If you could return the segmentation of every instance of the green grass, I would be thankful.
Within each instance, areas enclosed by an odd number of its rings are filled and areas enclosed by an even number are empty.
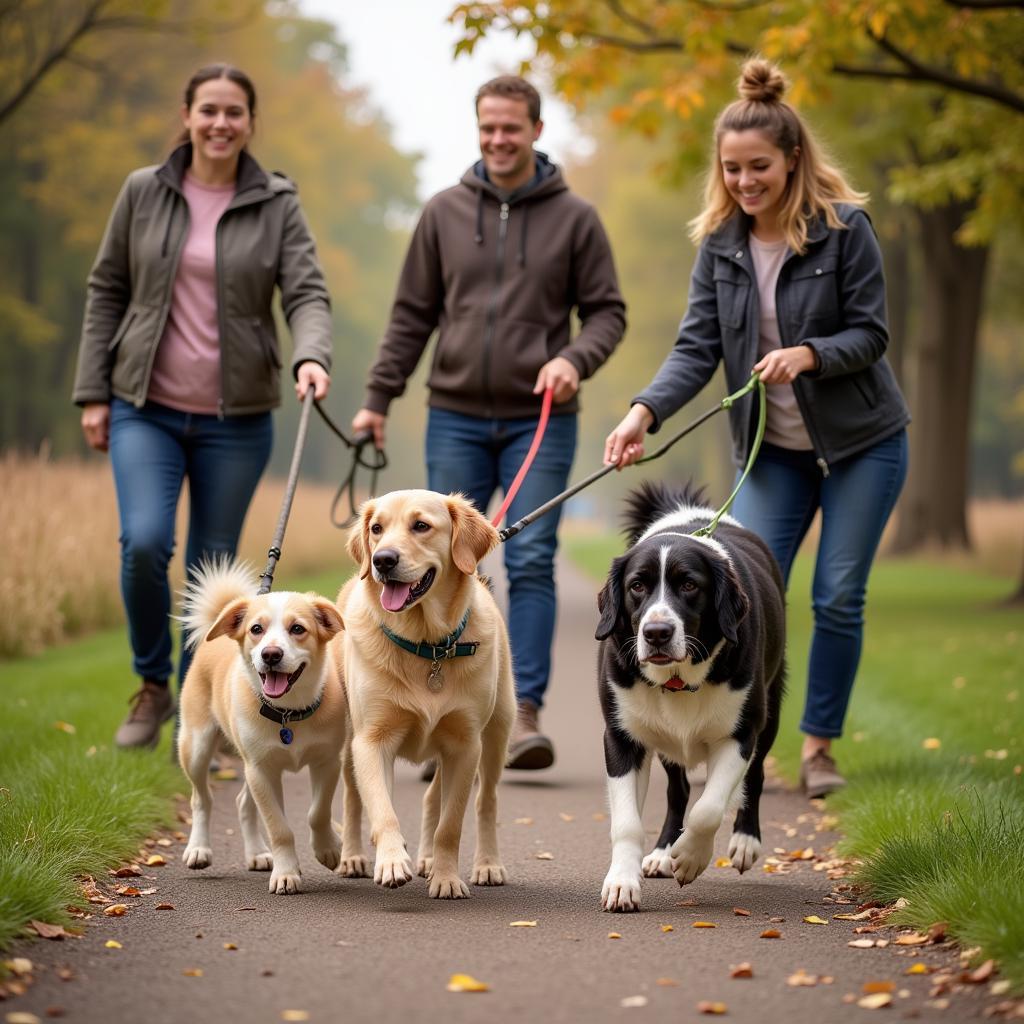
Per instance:
[[[870,584],[864,652],[843,739],[833,749],[850,786],[827,800],[829,811],[838,814],[845,837],[840,850],[863,861],[858,877],[879,899],[909,901],[896,920],[922,928],[943,920],[964,947],[981,947],[980,957],[994,956],[1017,989],[1024,991],[1024,741],[1024,624],[1020,610],[998,604],[1013,589],[1011,580],[928,562],[890,560],[877,563]],[[781,773],[794,782],[798,773],[800,741],[798,726],[806,684],[806,662],[810,631],[810,559],[803,555],[795,566],[789,592],[789,683],[780,732],[773,751]],[[586,537],[566,539],[568,554],[597,580],[622,545],[613,538]],[[924,740],[939,740],[938,749],[926,749]]]
[[[127,711],[127,699],[135,687],[123,628],[101,633],[33,658],[0,663],[0,704],[4,708],[0,749],[0,949],[7,947],[30,919],[68,924],[67,905],[83,903],[77,878],[82,875],[101,876],[121,859],[135,855],[142,840],[156,828],[174,823],[173,794],[188,792],[187,782],[170,757],[171,728],[166,726],[157,751],[117,751],[111,738]],[[313,589],[334,597],[344,574],[341,570],[294,582],[280,575],[275,588]],[[73,734],[54,726],[58,722],[74,727]]]

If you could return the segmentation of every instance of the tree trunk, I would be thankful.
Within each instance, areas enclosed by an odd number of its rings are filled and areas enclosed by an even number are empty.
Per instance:
[[[929,210],[918,210],[923,258],[922,307],[919,335],[905,362],[905,375],[914,421],[910,430],[910,472],[901,503],[894,549],[903,552],[930,545],[969,548],[966,510],[969,474],[969,438],[977,338],[989,251],[987,247],[963,248],[953,238],[970,207],[966,203],[955,203]]]

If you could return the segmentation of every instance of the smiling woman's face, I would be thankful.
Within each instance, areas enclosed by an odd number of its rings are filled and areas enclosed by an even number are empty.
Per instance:
[[[236,83],[227,78],[219,78],[204,82],[196,89],[192,105],[183,109],[183,120],[193,146],[193,160],[220,167],[237,165],[239,155],[252,136],[253,120],[245,91]]]
[[[754,128],[741,131],[726,131],[719,142],[719,158],[726,189],[745,213],[753,217],[757,226],[774,227],[786,193],[790,173],[796,164],[800,150],[795,151],[789,158],[760,131]]]

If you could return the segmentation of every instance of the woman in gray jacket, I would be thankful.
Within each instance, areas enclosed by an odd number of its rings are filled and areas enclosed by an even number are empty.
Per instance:
[[[881,252],[863,206],[865,201],[822,156],[805,123],[781,98],[787,82],[767,60],[755,59],[745,63],[739,85],[740,97],[717,118],[715,158],[709,170],[704,209],[693,223],[692,238],[701,245],[691,280],[688,307],[675,345],[650,386],[634,399],[630,411],[606,441],[605,464],[629,465],[643,455],[643,438],[703,389],[722,360],[730,392],[740,389],[756,369],[766,386],[768,406],[766,440],[732,510],[736,518],[767,541],[788,580],[793,560],[818,508],[823,516],[813,584],[814,628],[803,717],[802,782],[809,797],[823,796],[845,784],[831,755],[831,741],[840,736],[860,656],[867,577],[884,528],[906,477],[908,410],[884,355],[888,340]],[[735,462],[744,465],[753,440],[755,404],[745,400],[729,409]]]
[[[162,166],[138,169],[129,176],[117,200],[90,276],[73,398],[82,408],[82,428],[89,446],[110,453],[119,507],[122,560],[121,582],[136,673],[142,681],[115,741],[122,747],[153,746],[175,707],[167,685],[172,670],[168,565],[174,549],[175,512],[184,479],[189,482],[189,530],[184,563],[189,571],[204,558],[234,554],[247,509],[273,445],[271,411],[279,402],[280,355],[271,304],[277,286],[294,343],[292,369],[300,399],[311,385],[318,400],[328,393],[331,358],[331,321],[329,300],[313,242],[291,181],[264,171],[245,149],[253,133],[256,98],[251,80],[240,70],[221,64],[201,68],[186,85],[183,109],[183,140]],[[179,662],[179,687],[191,659],[183,649]]]

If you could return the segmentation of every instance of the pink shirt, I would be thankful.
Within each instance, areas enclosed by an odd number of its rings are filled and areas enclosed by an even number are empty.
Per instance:
[[[778,326],[775,295],[779,273],[788,251],[786,241],[768,243],[760,241],[750,233],[749,242],[758,287],[760,312],[758,354],[759,359],[782,345]],[[791,384],[766,385],[765,392],[768,405],[765,440],[780,447],[795,450],[809,450],[814,447],[809,436]]]
[[[158,346],[149,385],[147,399],[184,412],[215,414],[219,411],[221,380],[216,271],[216,226],[235,194],[235,185],[215,186],[201,184],[186,172],[183,182],[183,192],[189,208],[189,226],[173,286],[171,306],[164,333]]]

